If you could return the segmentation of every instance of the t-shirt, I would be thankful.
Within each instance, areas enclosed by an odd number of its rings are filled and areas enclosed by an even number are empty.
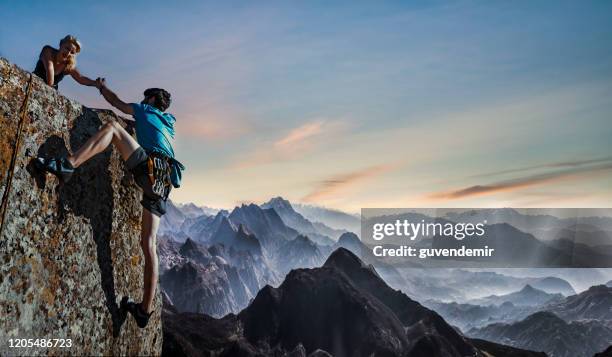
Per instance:
[[[139,103],[131,103],[134,112],[135,126],[137,140],[141,147],[148,153],[157,152],[171,158],[172,164],[172,169],[171,178],[174,187],[180,187],[181,171],[185,169],[183,165],[175,159],[173,144],[175,131],[174,130],[175,117],[171,114],[165,113],[150,105]]]

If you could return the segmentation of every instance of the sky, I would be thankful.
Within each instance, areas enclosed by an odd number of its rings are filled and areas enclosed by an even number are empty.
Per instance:
[[[33,70],[40,50],[44,44],[55,45],[69,32],[79,38],[83,47],[77,61],[80,72],[93,78],[106,77],[108,86],[127,102],[140,102],[144,88],[161,86],[171,92],[174,100],[168,111],[177,116],[175,154],[187,167],[182,186],[171,193],[172,200],[228,209],[245,202],[260,203],[279,194],[289,200],[355,212],[364,207],[609,207],[612,200],[612,1],[396,1],[209,2],[129,1],[0,1],[0,55],[27,70]],[[62,93],[92,108],[110,108],[93,88],[80,86],[68,77],[59,86]]]

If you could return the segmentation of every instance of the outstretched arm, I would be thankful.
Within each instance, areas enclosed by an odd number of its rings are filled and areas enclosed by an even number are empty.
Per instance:
[[[78,69],[74,68],[69,72],[75,81],[82,85],[89,86],[97,86],[97,85],[96,81],[91,79],[88,77],[81,74],[78,70]]]
[[[124,102],[112,91],[106,87],[105,79],[99,77],[96,81],[96,86],[100,91],[100,92],[109,104],[118,109],[124,113],[130,115],[134,115],[133,109],[131,105]]]

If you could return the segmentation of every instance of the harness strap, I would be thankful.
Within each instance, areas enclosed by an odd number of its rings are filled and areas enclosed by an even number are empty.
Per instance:
[[[12,153],[4,191],[0,207],[0,239],[2,236],[10,191],[12,187],[12,181],[20,145],[23,127],[27,117],[27,109],[32,88],[33,76],[30,72],[30,78],[29,80],[25,98],[20,109],[20,117],[17,129],[15,145]]]

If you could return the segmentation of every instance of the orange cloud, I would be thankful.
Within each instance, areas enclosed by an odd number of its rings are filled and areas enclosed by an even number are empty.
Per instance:
[[[238,169],[242,169],[275,162],[294,159],[300,155],[309,152],[319,145],[325,142],[325,139],[333,138],[339,131],[345,127],[344,123],[340,121],[331,121],[315,120],[292,129],[287,133],[275,141],[267,143],[248,155],[242,155],[239,161],[233,164],[232,167]]]
[[[395,167],[394,165],[375,165],[359,170],[335,176],[329,179],[321,181],[314,191],[305,196],[301,201],[308,202],[318,202],[322,200],[331,198],[344,190],[370,178],[381,175],[389,171]]]
[[[274,147],[281,149],[289,148],[294,145],[298,145],[311,138],[321,133],[324,122],[322,121],[314,121],[316,122],[307,123],[290,131],[288,134],[274,143]]]
[[[561,180],[583,176],[589,177],[603,172],[612,170],[612,163],[605,164],[586,167],[579,167],[566,170],[529,176],[483,185],[476,185],[461,189],[445,192],[434,193],[429,195],[429,198],[436,199],[447,199],[449,200],[481,195],[485,195],[508,191],[512,191],[528,187]]]

